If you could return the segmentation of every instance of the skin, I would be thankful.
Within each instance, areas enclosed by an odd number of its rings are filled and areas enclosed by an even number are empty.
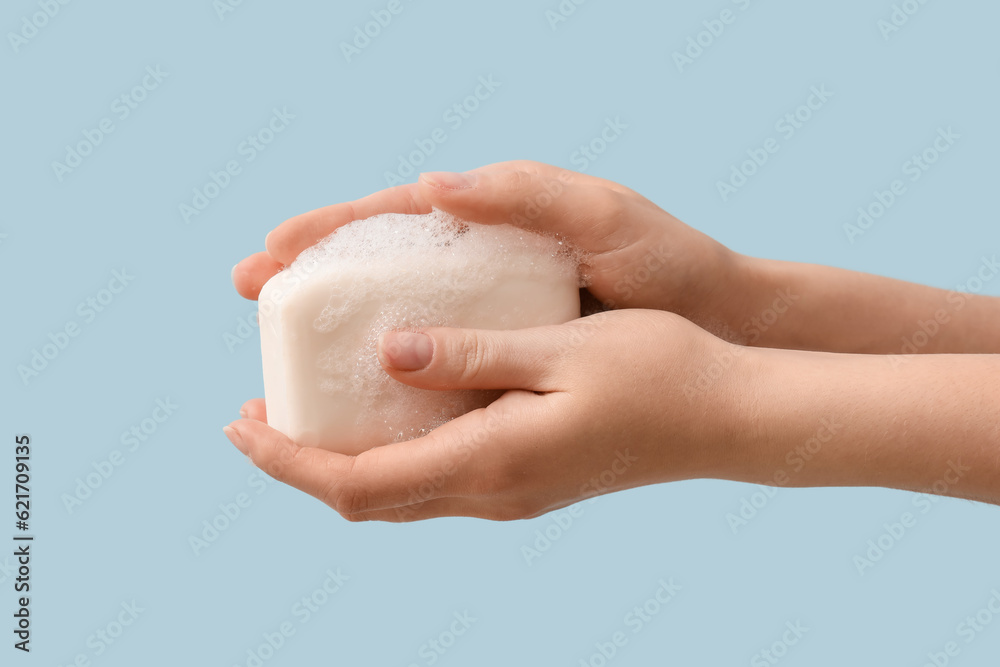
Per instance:
[[[265,251],[243,260],[233,271],[234,284],[241,295],[254,300],[265,282],[306,248],[348,222],[385,212],[424,213],[435,207],[483,224],[509,223],[557,234],[587,252],[588,290],[611,310],[559,326],[513,331],[484,331],[438,328],[385,334],[379,346],[379,359],[388,374],[402,383],[429,389],[507,389],[492,405],[457,418],[418,440],[372,448],[354,457],[297,445],[267,425],[263,399],[246,402],[241,418],[223,429],[232,442],[266,473],[322,500],[350,520],[408,521],[443,516],[473,516],[498,520],[530,518],[591,496],[643,485],[693,478],[718,478],[782,486],[882,486],[1000,503],[1000,434],[995,417],[1000,391],[994,379],[1000,370],[1000,303],[997,299],[955,293],[852,271],[741,256],[684,224],[638,194],[615,183],[537,163],[515,162],[488,166],[465,174],[424,174],[419,182],[293,217],[268,234]]]

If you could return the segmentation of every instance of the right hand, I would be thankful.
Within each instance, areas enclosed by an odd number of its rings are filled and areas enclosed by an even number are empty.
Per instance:
[[[379,343],[379,360],[392,379],[420,389],[511,389],[487,407],[469,412],[416,439],[374,447],[353,456],[314,447],[302,447],[266,424],[266,409],[260,398],[245,403],[241,418],[224,428],[232,443],[266,474],[317,497],[350,520],[408,521],[444,516],[467,516],[506,520],[534,517],[598,494],[662,482],[708,477],[738,479],[756,465],[758,446],[753,425],[756,351],[742,349],[722,341],[677,315],[655,310],[630,309],[597,314],[559,325],[509,331],[430,327],[422,330],[426,345],[415,344],[421,334],[412,332]],[[728,370],[709,385],[701,386],[705,368],[729,358]]]

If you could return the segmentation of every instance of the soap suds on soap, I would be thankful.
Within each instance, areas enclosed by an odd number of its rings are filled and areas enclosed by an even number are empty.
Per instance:
[[[376,346],[379,335],[388,330],[410,330],[430,326],[461,326],[451,315],[458,305],[476,303],[516,267],[517,274],[529,277],[536,271],[551,276],[554,265],[566,277],[578,276],[585,256],[561,240],[508,225],[468,224],[440,210],[426,215],[385,214],[347,224],[302,253],[286,270],[303,271],[330,288],[327,303],[315,317],[313,327],[323,334],[335,334],[339,323],[370,308],[371,326],[364,337],[349,341],[338,338],[315,359],[320,373],[319,390],[328,395],[349,395],[363,407],[362,413],[384,416],[386,442],[408,440],[423,434],[495,396],[496,392],[420,390],[400,383],[388,376],[377,360]],[[342,277],[356,274],[348,289]],[[517,323],[516,312],[503,317]]]

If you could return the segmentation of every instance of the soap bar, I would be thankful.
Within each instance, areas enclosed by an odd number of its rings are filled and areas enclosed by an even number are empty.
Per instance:
[[[303,253],[264,285],[258,300],[267,421],[300,445],[354,454],[380,445],[417,438],[460,414],[485,405],[497,396],[496,392],[427,390],[410,387],[391,378],[377,361],[376,344],[381,332],[443,326],[491,329],[514,329],[562,323],[580,317],[578,257],[559,240],[511,226],[467,223],[438,210],[426,215],[385,214],[345,225]]]

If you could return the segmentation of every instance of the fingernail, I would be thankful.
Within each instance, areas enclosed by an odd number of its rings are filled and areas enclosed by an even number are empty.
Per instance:
[[[396,332],[386,332],[380,338],[378,349],[378,356],[384,365],[397,370],[406,371],[413,371],[425,368],[431,361],[433,354],[433,342],[427,334],[400,331]]]
[[[239,412],[242,418],[248,418],[248,413],[246,409],[241,407],[241,408]]]
[[[421,178],[430,184],[441,189],[454,190],[467,189],[473,187],[476,181],[475,174],[466,174],[450,172],[430,172],[421,174]]]
[[[237,264],[232,267],[231,272],[231,281],[235,283],[235,272],[238,265],[239,264]]]
[[[223,427],[223,432],[233,445],[243,453],[248,454],[246,446],[241,436],[237,430],[229,426]]]

